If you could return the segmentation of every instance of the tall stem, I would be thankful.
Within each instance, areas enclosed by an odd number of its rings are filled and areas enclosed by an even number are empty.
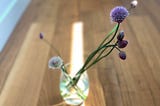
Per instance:
[[[87,65],[90,61],[97,53],[98,51],[99,53],[99,50],[103,45],[107,39],[111,36],[114,31],[115,31],[114,35],[105,45],[110,43],[114,38],[115,37],[120,25],[119,22],[112,30],[105,38],[100,44],[96,50],[92,52],[86,60],[83,66],[78,72],[76,75],[80,73]]]
[[[57,55],[61,57],[60,52],[49,42],[47,41],[49,40],[44,39],[44,42],[48,44]]]
[[[117,45],[114,45],[109,52],[105,55],[97,59],[87,67],[84,69],[87,70],[88,69],[93,65],[102,59],[110,54],[116,46]]]
[[[91,61],[92,58],[99,52],[99,49],[102,47],[107,45],[112,42],[111,42],[115,37],[118,31],[120,25],[120,23],[119,23],[113,28],[113,30],[108,34],[108,36],[106,36],[106,38],[101,43],[95,51],[91,53],[87,59],[84,65],[83,65],[83,67],[76,73],[77,76],[78,74],[83,73],[85,70],[84,68],[88,65],[89,62]],[[115,29],[115,32],[114,35],[112,37],[108,42],[105,43],[106,40],[108,39],[109,36],[114,32],[114,29]],[[100,53],[100,57],[102,53]],[[104,51],[101,51],[104,52]],[[115,28],[116,28],[116,29]],[[105,43],[105,44],[104,43]],[[105,49],[104,49],[105,50]]]
[[[102,58],[99,59],[100,56],[101,56],[104,51],[105,49],[106,51],[106,47],[102,52],[102,53],[99,54],[101,55],[99,55],[97,59],[96,57],[96,60],[88,66],[87,66],[91,60],[100,50],[101,49],[105,46],[106,46],[112,42],[112,41],[115,37],[118,31],[120,24],[119,22],[113,29],[105,38],[101,43],[96,50],[92,52],[86,60],[82,68],[77,72],[75,77],[72,79],[76,79],[74,81],[74,85],[76,85],[81,76],[82,73],[86,71],[84,70],[86,70],[96,63],[102,59]],[[113,36],[109,41],[105,43],[105,42],[111,35],[115,30],[115,32]],[[108,55],[105,55],[105,57],[109,55],[116,46],[115,46],[110,50],[111,51],[106,54]],[[104,57],[103,55],[102,57]]]
[[[98,48],[102,46],[107,39],[112,35],[115,30],[118,31],[120,23],[119,25],[119,23],[117,24],[116,25],[112,30],[105,38],[101,43]],[[113,40],[108,41],[111,42]],[[115,36],[111,37],[114,38],[114,37]],[[117,33],[117,32],[116,31],[116,33]],[[115,35],[115,34],[114,33],[114,35]]]

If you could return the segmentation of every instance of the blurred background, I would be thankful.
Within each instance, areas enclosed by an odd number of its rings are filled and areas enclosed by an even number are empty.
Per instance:
[[[34,57],[35,67],[40,67],[41,71],[34,73],[35,69],[31,67],[29,68],[33,73],[27,73],[28,77],[20,77],[20,79],[24,81],[19,82],[18,88],[8,80],[12,74],[19,76],[19,73],[14,72],[15,66],[25,70],[26,69],[19,64],[15,63],[22,55],[26,55],[25,61],[30,62],[29,58],[26,56],[32,53],[34,54],[36,49],[32,46],[27,46],[29,41],[25,39],[29,39],[36,44],[41,41],[30,38],[33,36],[38,36],[40,32],[44,32],[45,36],[49,41],[52,44],[58,49],[66,63],[71,61],[72,57],[73,38],[74,34],[81,34],[82,38],[81,44],[77,44],[77,48],[82,46],[81,53],[77,49],[73,49],[78,52],[77,56],[82,56],[86,58],[90,52],[96,48],[99,43],[110,30],[114,27],[115,23],[111,22],[109,16],[111,9],[118,5],[118,6],[122,5],[129,9],[131,0],[44,0],[0,0],[0,94],[6,92],[4,88],[12,89],[12,87],[19,90],[19,92],[12,94],[15,96],[10,98],[9,94],[1,95],[0,98],[9,98],[8,100],[0,101],[0,103],[5,101],[6,105],[2,106],[24,106],[23,104],[29,101],[31,103],[25,106],[34,106],[35,104],[38,106],[49,106],[58,104],[63,101],[59,93],[59,82],[60,72],[56,71],[49,71],[46,61],[43,68]],[[119,59],[118,54],[116,50],[108,57],[101,61],[88,71],[90,82],[90,93],[84,105],[87,106],[160,106],[160,53],[160,39],[159,35],[160,31],[160,17],[159,13],[160,9],[160,0],[138,0],[138,6],[134,9],[130,11],[130,15],[121,25],[120,30],[125,30],[125,37],[129,42],[128,46],[123,50],[127,53],[127,59],[123,61]],[[47,59],[46,60],[57,54],[50,48],[44,44],[37,50],[43,49],[43,45],[49,48],[47,53],[43,56],[42,54],[47,51],[38,51],[37,56]],[[29,54],[24,51],[24,46],[32,51]],[[77,24],[80,25],[77,32],[73,26]],[[12,81],[16,83],[17,79],[11,77]],[[34,96],[34,98],[26,100],[22,96],[29,98]],[[5,85],[8,84],[14,85],[9,87]],[[30,90],[31,88],[34,88],[31,93]],[[66,106],[63,103],[62,106]]]

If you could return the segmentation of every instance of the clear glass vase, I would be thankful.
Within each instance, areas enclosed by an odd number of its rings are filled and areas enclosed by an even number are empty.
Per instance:
[[[86,99],[88,95],[89,91],[89,83],[88,74],[85,72],[83,73],[75,86],[72,86],[70,83],[72,79],[72,76],[68,74],[63,74],[65,73],[61,72],[60,83],[60,92],[62,97],[67,104],[72,105],[79,105],[83,103]]]

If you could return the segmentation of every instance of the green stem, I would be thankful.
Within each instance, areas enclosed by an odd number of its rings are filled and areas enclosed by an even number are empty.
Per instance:
[[[106,46],[100,53],[95,60],[97,60],[103,53],[107,48]],[[120,51],[121,50],[117,47],[116,47],[118,42],[118,41],[114,44],[116,45],[112,45],[115,46],[116,49]],[[111,47],[111,46],[110,45],[110,47]]]
[[[113,46],[109,52],[105,55],[99,58],[92,62],[89,66],[84,69],[86,70],[90,68],[90,67],[102,59],[110,54],[116,46],[117,45]],[[82,71],[82,73],[83,73],[83,72]]]
[[[102,55],[107,48],[108,47],[104,48],[96,58],[97,59]]]
[[[119,24],[116,24],[116,25],[112,30],[105,38],[101,43],[98,48],[102,46],[107,39],[112,35],[115,30],[118,30]]]
[[[109,41],[103,45],[108,45],[115,37],[118,31],[120,24],[119,22],[116,30],[113,36],[110,40],[111,41]]]
[[[61,57],[60,53],[53,45],[48,42],[48,40],[44,39],[43,39],[45,43],[46,43],[53,49],[51,50],[55,50],[54,51],[57,55]]]
[[[117,28],[111,40],[105,44],[103,45],[108,45],[115,37],[119,28],[120,24],[119,22],[117,26],[116,24],[117,27],[115,28]],[[107,48],[104,48],[96,59],[98,59],[103,53]],[[103,41],[103,43],[104,43],[104,42]]]
[[[78,72],[79,72],[80,72],[87,66],[90,61],[97,53],[102,46],[102,45],[105,46],[103,45],[104,43],[113,33],[115,31],[114,35],[105,45],[109,44],[114,38],[115,37],[120,25],[119,23],[117,24],[116,25],[112,30],[105,38],[100,44],[96,50],[92,52],[86,60],[83,66]],[[80,74],[78,73],[75,75]]]
[[[113,29],[108,35],[102,42],[96,50],[90,54],[86,61],[84,65],[81,69],[82,70],[78,71],[76,75],[80,73],[82,73],[87,69],[84,69],[95,55],[97,54],[102,47],[109,44],[115,37],[118,31],[120,24],[119,22],[118,25],[116,25]],[[115,32],[113,36],[108,42],[104,44],[104,43],[107,39],[114,31],[115,30]],[[101,56],[104,51],[103,50],[101,54],[100,52],[100,56],[97,57],[100,57]],[[115,29],[115,28],[116,28],[117,29]],[[104,48],[104,50],[105,50],[105,49]]]
[[[113,46],[109,46],[113,48],[104,56],[99,59],[97,59],[90,64],[89,66],[82,70],[80,70],[82,71],[75,75],[79,75],[74,77],[75,78],[74,83],[74,85],[76,85],[78,81],[79,80],[82,73],[86,71],[85,70],[89,69],[91,66],[95,64],[103,58],[109,55],[113,50],[116,46],[117,45],[111,45]]]
[[[74,85],[76,85],[82,73],[93,65],[99,61],[98,59],[102,54],[101,52],[100,55],[100,56],[99,55],[96,61],[94,61],[91,65],[87,66],[91,60],[103,47],[108,45],[110,42],[111,44],[111,42],[115,37],[119,28],[120,24],[119,22],[112,30],[105,38],[100,44],[96,50],[92,52],[86,60],[82,68],[77,72],[75,77],[72,79],[75,79]],[[111,36],[113,32],[115,32],[113,36],[109,41],[105,43],[106,40]],[[112,53],[112,49],[109,53],[108,56],[110,53],[111,51]],[[104,52],[103,50],[102,52]]]
[[[118,47],[115,47],[120,53],[121,51]]]

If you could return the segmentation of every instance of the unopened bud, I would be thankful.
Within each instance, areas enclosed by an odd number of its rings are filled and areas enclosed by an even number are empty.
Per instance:
[[[119,57],[123,60],[127,59],[126,58],[126,53],[124,51],[120,51],[119,53]]]
[[[42,39],[44,38],[44,34],[42,32],[39,34],[39,38]]]
[[[119,48],[125,48],[127,46],[128,42],[127,40],[121,40],[123,41],[118,41],[118,44],[117,44]]]
[[[120,31],[117,37],[118,40],[122,41],[124,37],[124,31]]]

